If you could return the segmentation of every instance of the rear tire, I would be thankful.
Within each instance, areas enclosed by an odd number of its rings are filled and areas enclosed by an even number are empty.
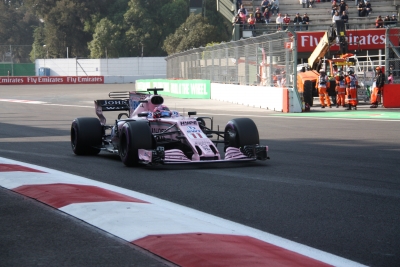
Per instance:
[[[102,144],[102,126],[98,118],[89,118],[85,117],[83,118],[77,118],[72,122],[70,136],[71,134],[71,145],[73,152],[77,155],[97,155],[101,150],[100,148]]]
[[[146,149],[151,150],[153,145],[153,139],[151,131],[147,121],[127,121],[123,126],[121,130],[119,150],[119,154],[122,162],[128,167],[137,166],[139,163],[138,149]]]
[[[234,147],[238,148],[247,145],[254,145],[259,144],[259,135],[257,127],[254,122],[254,121],[248,118],[237,118],[232,120],[228,122],[225,128],[224,138],[225,144],[225,151],[227,147]]]

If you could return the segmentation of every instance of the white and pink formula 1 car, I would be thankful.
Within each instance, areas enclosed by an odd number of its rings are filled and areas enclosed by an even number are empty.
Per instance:
[[[225,131],[213,131],[213,119],[209,117],[194,117],[197,112],[190,112],[185,116],[176,111],[171,110],[164,105],[164,98],[157,92],[164,90],[160,88],[147,89],[148,92],[111,92],[108,100],[95,100],[95,107],[98,118],[84,117],[74,119],[71,126],[71,143],[73,152],[77,155],[95,155],[102,151],[119,154],[122,161],[126,166],[134,166],[140,164],[163,164],[204,163],[263,160],[268,159],[268,147],[260,145],[258,130],[254,122],[248,118],[239,118],[230,120],[225,127]],[[121,111],[114,125],[106,125],[106,120],[103,114],[104,111]],[[224,157],[222,157],[216,146],[223,143],[224,149]],[[206,126],[206,121],[210,121],[210,128]]]

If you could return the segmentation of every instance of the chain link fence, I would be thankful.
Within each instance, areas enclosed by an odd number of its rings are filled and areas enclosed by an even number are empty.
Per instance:
[[[31,59],[32,45],[0,45],[0,76],[35,76],[35,66]]]
[[[396,84],[400,84],[400,28],[398,27],[394,27],[396,28],[391,28],[387,29],[386,34],[386,40],[385,59],[386,57],[385,63],[386,75],[388,78],[391,72],[393,76],[393,83]]]
[[[0,62],[3,63],[12,63],[16,64],[21,63],[32,63],[31,57],[32,47],[32,45],[0,45]],[[32,55],[35,58],[39,56],[39,54],[37,55]]]
[[[174,79],[205,79],[217,83],[223,83],[247,85],[282,86],[293,87],[294,83],[296,59],[295,58],[295,45],[293,45],[293,35],[289,32],[276,32],[276,33],[225,43],[204,47],[197,48],[172,55],[167,57],[167,78]]]

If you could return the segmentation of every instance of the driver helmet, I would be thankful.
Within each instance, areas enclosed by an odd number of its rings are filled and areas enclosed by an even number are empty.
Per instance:
[[[160,105],[156,107],[155,108],[153,112],[153,118],[160,118],[171,117],[172,115],[172,113],[168,107],[164,105]]]

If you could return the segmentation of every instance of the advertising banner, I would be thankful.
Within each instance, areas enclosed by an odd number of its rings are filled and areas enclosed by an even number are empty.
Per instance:
[[[211,99],[211,88],[209,80],[178,80],[156,79],[149,80],[136,80],[136,91],[145,91],[150,88],[162,88],[165,90],[158,93],[159,94],[181,98],[202,99]]]
[[[33,85],[38,84],[36,85],[51,84],[104,84],[104,76],[26,76],[4,76],[0,78],[0,85]]]
[[[346,33],[347,39],[349,44],[348,49],[349,51],[353,50],[366,50],[381,49],[385,49],[385,29],[370,29],[366,30],[347,30]],[[321,39],[325,33],[325,31],[318,31],[316,32],[297,32],[297,44],[298,52],[312,52],[318,44]],[[331,47],[330,51],[338,51],[340,45],[336,44]]]

